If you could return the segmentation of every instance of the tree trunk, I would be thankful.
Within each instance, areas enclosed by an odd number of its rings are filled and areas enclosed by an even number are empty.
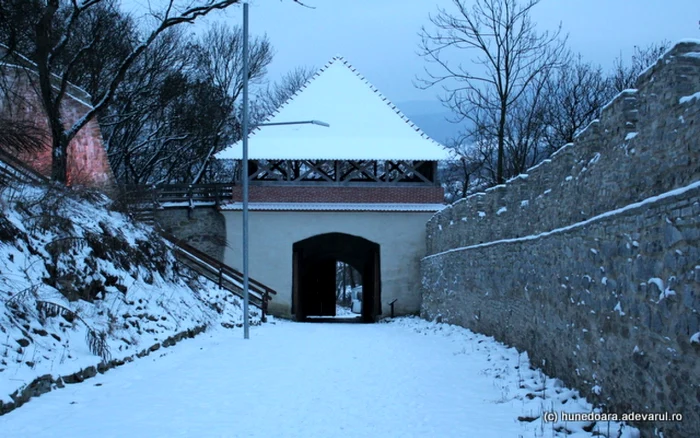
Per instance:
[[[504,177],[504,154],[505,132],[507,109],[506,101],[502,99],[501,104],[499,121],[498,134],[498,143],[497,166],[497,184],[502,184],[505,182]]]
[[[67,178],[67,152],[69,139],[66,135],[60,111],[60,106],[61,99],[57,99],[52,82],[52,74],[50,70],[50,55],[52,47],[52,35],[54,18],[59,8],[59,0],[48,0],[44,13],[36,26],[36,60],[39,79],[39,86],[42,103],[52,137],[52,156],[51,179],[65,185]]]
[[[61,125],[58,127],[52,127],[52,156],[51,179],[64,185],[68,182],[68,143],[63,130],[60,115],[56,121],[50,125],[55,123]]]
[[[350,280],[351,288],[355,289],[356,284],[354,276],[354,270],[351,266],[347,265],[348,267]]]
[[[469,186],[470,182],[470,177],[469,164],[463,156],[460,160],[462,165],[463,175],[464,176],[463,181],[462,194],[461,198],[466,198],[467,196]]]

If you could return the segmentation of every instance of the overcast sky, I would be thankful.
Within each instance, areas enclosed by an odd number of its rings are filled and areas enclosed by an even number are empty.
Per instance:
[[[342,55],[385,95],[396,103],[414,100],[434,100],[438,89],[424,91],[414,88],[413,79],[422,73],[425,61],[416,54],[419,40],[418,33],[422,25],[429,26],[428,14],[435,13],[439,5],[451,10],[452,0],[304,0],[312,9],[302,7],[290,0],[250,0],[250,30],[253,35],[267,34],[276,51],[273,63],[269,69],[271,79],[275,79],[287,71],[301,65],[320,67],[336,54]],[[586,59],[610,68],[615,57],[621,54],[626,58],[630,56],[635,45],[643,46],[666,39],[674,41],[684,38],[700,38],[700,0],[544,0],[533,10],[533,18],[540,30],[555,29],[561,22],[564,33],[569,33],[568,46]],[[242,7],[234,7],[218,17],[240,25],[242,17]],[[143,4],[148,0],[124,0]],[[159,0],[150,0],[154,6]]]

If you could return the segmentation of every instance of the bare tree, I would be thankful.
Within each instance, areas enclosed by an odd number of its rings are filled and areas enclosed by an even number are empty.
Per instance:
[[[212,155],[241,136],[240,123],[235,112],[243,83],[241,74],[242,36],[241,28],[216,26],[197,40],[172,28],[151,45],[127,76],[116,94],[108,116],[102,116],[102,126],[109,150],[110,162],[119,182],[129,184],[196,183],[204,181],[223,181],[232,176],[232,170],[211,159]],[[266,37],[251,38],[249,50],[250,61],[249,80],[254,84],[261,83],[271,58],[272,48]]]
[[[243,33],[241,28],[237,26],[230,27],[222,24],[214,24],[200,39],[195,48],[199,70],[203,76],[217,87],[227,92],[234,101],[238,100],[243,90],[242,67],[242,59]],[[249,43],[249,82],[253,84],[259,84],[266,73],[267,66],[272,62],[273,50],[268,37],[264,36],[251,39]]]
[[[184,87],[178,86],[180,79],[186,76],[186,72],[194,67],[195,63],[187,47],[187,41],[179,29],[172,29],[159,36],[134,64],[117,90],[111,103],[101,114],[100,124],[111,166],[117,180],[124,184],[141,184],[154,182],[154,175],[161,173],[158,169],[146,167],[152,157],[161,154],[161,149],[167,148],[177,139],[182,137],[182,133],[171,127],[174,101]]]
[[[282,78],[271,85],[269,85],[256,97],[255,108],[256,117],[261,120],[272,114],[307,83],[316,72],[315,67],[298,67],[285,74]]]
[[[137,24],[132,17],[124,13],[119,9],[117,0],[104,0],[85,11],[76,24],[70,39],[66,44],[66,48],[57,56],[56,63],[59,69],[65,69],[72,61],[73,63],[68,80],[74,84],[78,84],[91,95],[95,103],[109,89],[111,78],[118,72],[121,63],[139,43],[140,38]],[[85,51],[78,59],[74,61],[75,56],[85,47],[92,47]]]
[[[34,49],[33,39],[30,31],[35,24],[40,12],[42,5],[39,0],[2,0],[0,3],[0,42],[7,47],[9,53],[19,52],[27,54],[31,53]]]
[[[36,103],[29,99],[23,86],[24,82],[24,76],[23,67],[14,63],[5,46],[0,46],[0,156],[4,156],[4,160],[15,158],[24,154],[33,154],[43,150],[47,140],[46,130],[34,120],[26,115],[31,114],[37,110]],[[4,179],[0,184],[5,184]]]
[[[669,41],[665,40],[658,43],[654,43],[642,48],[635,45],[631,60],[629,65],[625,63],[621,55],[615,59],[613,70],[610,79],[610,84],[615,95],[626,89],[635,88],[636,80],[641,72],[656,61],[663,53],[667,51],[671,44]]]
[[[473,122],[477,129],[482,129],[487,121],[494,124],[493,129],[496,146],[496,183],[504,182],[504,173],[507,119],[511,110],[537,77],[558,65],[563,43],[558,41],[560,31],[538,33],[530,17],[530,12],[541,0],[528,0],[521,4],[516,0],[476,0],[470,9],[465,0],[452,0],[456,13],[440,8],[435,16],[429,18],[435,30],[421,29],[420,54],[437,67],[437,71],[426,68],[426,78],[419,80],[420,87],[427,88],[441,84],[445,93],[441,100],[456,113],[459,121],[468,120]],[[477,55],[471,60],[475,65],[469,67],[449,61],[451,50],[471,50]]]
[[[544,144],[547,130],[547,114],[548,104],[546,98],[546,84],[552,70],[546,70],[543,74],[536,76],[531,85],[515,103],[512,107],[506,124],[505,135],[505,171],[508,176],[518,175],[525,172],[528,168],[540,162],[546,155]]]
[[[19,17],[23,19],[13,22],[4,22],[3,42],[12,50],[24,44],[35,66],[39,95],[48,123],[52,146],[52,179],[64,183],[66,179],[68,146],[72,138],[91,120],[108,106],[129,69],[161,34],[172,27],[185,23],[191,23],[213,11],[225,9],[240,0],[165,0],[163,9],[151,12],[154,24],[150,31],[144,33],[127,53],[116,62],[114,71],[102,79],[101,92],[93,99],[93,107],[68,127],[60,109],[75,68],[89,54],[94,54],[100,44],[99,38],[80,41],[79,48],[66,57],[70,48],[76,46],[76,35],[81,34],[78,30],[97,7],[102,6],[108,10],[116,6],[112,0],[6,0],[0,9],[3,17]],[[22,15],[29,10],[28,18]]]
[[[546,104],[548,132],[546,137],[547,145],[547,154],[551,154],[565,144],[573,142],[576,135],[591,122],[598,117],[602,108],[614,95],[610,86],[610,82],[604,75],[600,67],[595,67],[583,61],[580,56],[575,58],[568,56],[569,61],[549,77],[546,83]]]
[[[191,184],[200,182],[212,163],[214,154],[232,142],[238,140],[242,133],[241,115],[233,112],[236,107],[242,108],[242,105],[237,105],[243,90],[242,51],[243,41],[243,30],[237,26],[231,27],[216,25],[209,29],[196,46],[197,70],[202,80],[207,81],[227,96],[226,105],[229,107],[224,118],[220,118],[215,126],[211,126],[211,132],[217,134],[210,138],[206,154],[200,162],[200,170],[192,177]],[[253,38],[249,43],[248,78],[249,83],[253,85],[262,83],[268,65],[272,62],[273,50],[268,38],[265,36]]]
[[[448,160],[440,163],[438,170],[439,174],[439,179],[445,192],[445,201],[451,203],[465,197],[472,191],[479,188],[483,181],[481,177],[484,167],[484,163],[480,154],[471,141],[467,142],[465,138],[460,139],[455,139],[450,147],[456,150],[458,158],[454,160]]]
[[[0,152],[10,153],[12,155],[25,152],[35,152],[41,150],[44,146],[44,132],[33,123],[28,121],[2,116],[0,116]]]
[[[43,148],[45,139],[45,132],[33,122],[21,116],[26,108],[31,108],[30,103],[26,98],[19,85],[23,75],[21,69],[12,63],[7,51],[4,47],[0,47],[0,151],[14,155],[25,152],[37,152]]]

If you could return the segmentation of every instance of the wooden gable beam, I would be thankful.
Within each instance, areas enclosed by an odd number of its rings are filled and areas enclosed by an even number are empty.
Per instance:
[[[269,160],[264,163],[258,162],[259,170],[254,174],[249,177],[250,180],[256,179],[265,180],[282,181],[286,179],[288,174],[285,169],[282,168],[283,162],[282,160]],[[276,169],[280,172],[275,172]]]
[[[359,175],[365,175],[369,179],[377,182],[381,182],[380,181],[377,176],[370,171],[367,171],[368,167],[373,166],[374,162],[372,161],[365,161],[351,160],[347,162],[351,165],[351,169],[344,174],[341,179],[343,181],[349,181],[351,176],[356,172],[359,172]]]
[[[306,165],[310,168],[302,174],[293,181],[301,181],[309,175],[315,173],[321,176],[321,178],[329,182],[334,182],[334,179],[323,170],[322,165],[329,162],[328,160],[306,160]]]

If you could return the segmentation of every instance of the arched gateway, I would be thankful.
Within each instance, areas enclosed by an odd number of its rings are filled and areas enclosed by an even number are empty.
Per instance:
[[[442,208],[443,191],[436,178],[437,162],[448,157],[445,149],[420,131],[342,58],[336,57],[320,70],[264,123],[277,126],[263,126],[253,131],[249,139],[249,270],[252,277],[277,291],[268,308],[271,314],[302,320],[313,315],[329,316],[335,314],[335,262],[350,264],[362,274],[362,319],[371,323],[387,313],[393,301],[397,314],[418,312],[420,306],[419,260],[425,255],[425,224],[436,211]],[[238,184],[233,191],[233,199],[220,207],[225,223],[227,245],[224,251],[224,263],[241,268],[242,189]],[[241,160],[241,148],[238,142],[216,156],[221,159]],[[284,123],[314,119],[329,123],[330,127]]]
[[[346,262],[362,274],[362,320],[366,322],[374,322],[381,313],[381,304],[380,245],[363,238],[341,233],[328,233],[308,238],[293,244],[293,273],[292,312],[297,320],[304,320],[308,316],[336,316],[336,262]]]

